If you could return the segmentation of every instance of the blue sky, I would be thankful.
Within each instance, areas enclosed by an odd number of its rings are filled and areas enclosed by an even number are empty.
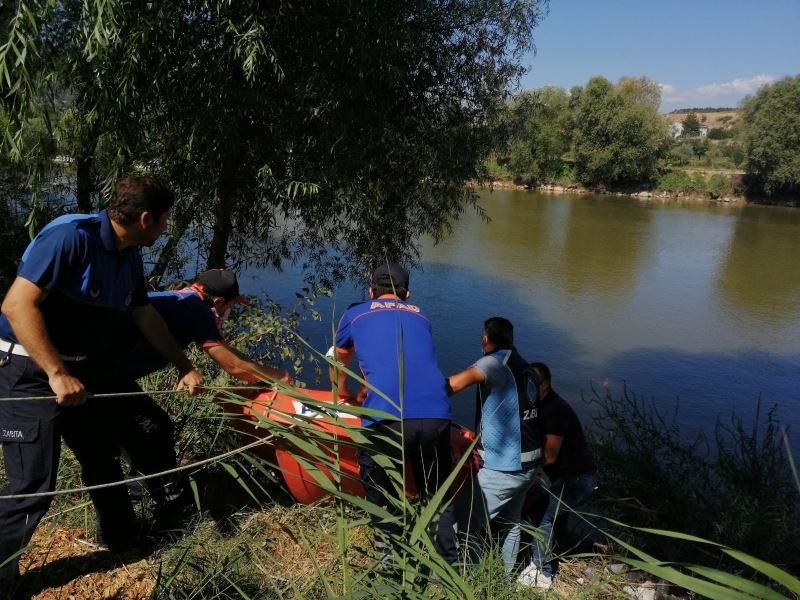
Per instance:
[[[743,97],[756,91],[761,84],[789,75],[800,75],[800,0],[696,0],[692,1],[616,0],[551,0],[550,13],[533,33],[538,53],[529,55],[523,61],[531,70],[522,78],[521,89],[529,89],[547,85],[566,87],[585,84],[593,75],[603,75],[614,82],[622,76],[646,75],[662,84],[662,111],[691,106],[736,106]]]

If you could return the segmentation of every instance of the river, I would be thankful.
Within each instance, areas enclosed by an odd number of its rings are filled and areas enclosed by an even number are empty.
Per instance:
[[[796,432],[800,419],[800,210],[780,207],[664,203],[624,197],[571,196],[499,190],[481,193],[480,202],[492,220],[487,224],[471,211],[455,224],[453,235],[437,245],[423,240],[422,268],[411,273],[412,298],[431,318],[440,365],[446,374],[468,367],[480,354],[480,325],[488,316],[505,316],[514,322],[517,347],[527,359],[544,361],[552,367],[554,388],[578,404],[578,411],[588,419],[587,408],[576,401],[592,387],[619,395],[625,387],[669,410],[679,401],[678,423],[688,432],[711,428],[717,417],[727,420],[733,410],[751,423],[760,398],[763,411],[776,405],[778,418]],[[323,352],[331,341],[331,326],[350,302],[366,298],[365,291],[348,284],[336,290],[334,299],[319,303],[323,322],[305,322],[301,332]],[[297,269],[283,271],[252,271],[242,274],[242,291],[258,295],[266,289],[277,302],[291,304],[303,277]],[[471,423],[473,395],[463,393],[453,401],[457,420]]]

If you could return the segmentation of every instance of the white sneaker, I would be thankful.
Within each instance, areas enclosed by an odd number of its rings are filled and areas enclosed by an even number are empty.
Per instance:
[[[530,563],[520,574],[517,579],[517,583],[522,586],[529,587],[534,587],[542,589],[550,589],[553,583],[553,578],[541,572],[537,566],[533,563]]]

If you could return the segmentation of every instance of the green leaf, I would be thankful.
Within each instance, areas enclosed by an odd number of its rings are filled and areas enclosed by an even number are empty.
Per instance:
[[[787,597],[766,586],[754,581],[715,569],[694,565],[687,565],[688,569],[706,578],[732,588],[765,600],[788,600]]]
[[[226,462],[220,462],[224,468],[233,478],[236,482],[240,484],[245,491],[258,503],[258,499],[255,495],[250,489],[246,483],[241,477],[233,466]]]
[[[727,548],[722,548],[723,552],[767,576],[773,581],[792,591],[796,594],[800,594],[800,581],[784,570],[763,560],[753,557],[743,552]]]
[[[752,596],[727,587],[722,586],[694,577],[685,574],[672,567],[624,557],[615,557],[619,561],[642,570],[691,591],[713,600],[753,600]]]

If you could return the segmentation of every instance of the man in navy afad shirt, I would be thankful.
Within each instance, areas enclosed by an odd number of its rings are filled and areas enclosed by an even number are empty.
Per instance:
[[[469,525],[470,550],[473,558],[481,556],[477,538],[483,531],[488,520],[495,520],[504,531],[502,553],[505,570],[509,572],[514,568],[519,548],[522,508],[527,493],[542,462],[540,426],[537,411],[538,379],[530,366],[514,347],[513,324],[503,317],[492,317],[484,322],[481,343],[484,355],[469,368],[448,378],[449,393],[454,394],[472,385],[477,385],[477,405],[479,409],[480,439],[479,453],[482,465],[477,477],[483,502],[478,502],[472,514]]]
[[[194,283],[188,287],[178,290],[148,293],[149,298],[182,349],[193,343],[204,351],[223,369],[236,378],[250,382],[260,382],[266,379],[291,383],[291,376],[284,370],[257,363],[227,344],[220,328],[222,322],[230,313],[233,305],[246,303],[240,294],[238,280],[232,271],[225,269],[211,269],[198,274]],[[168,362],[140,332],[131,319],[126,319],[116,334],[128,350],[114,358],[109,368],[116,378],[138,379],[168,366]]]
[[[409,303],[409,274],[397,263],[388,263],[377,268],[373,273],[369,301],[353,304],[347,309],[338,326],[335,343],[337,360],[347,366],[356,353],[360,368],[369,386],[362,406],[381,412],[375,416],[363,417],[362,422],[374,452],[359,451],[358,456],[361,477],[370,501],[379,506],[387,506],[392,513],[397,502],[385,497],[385,493],[391,494],[394,487],[388,474],[373,458],[376,453],[390,457],[402,473],[401,450],[395,445],[402,440],[406,460],[410,463],[420,498],[425,501],[431,498],[452,470],[450,436],[451,409],[446,394],[444,377],[438,367],[433,344],[430,322],[417,305]],[[442,513],[435,542],[438,553],[451,564],[457,560],[453,512],[449,504]],[[391,533],[399,533],[399,525],[375,525],[381,530]],[[338,383],[341,396],[346,388],[346,374],[340,370]],[[386,540],[378,536],[375,547],[386,550]]]
[[[94,406],[94,410],[78,426],[70,429],[70,436],[93,436],[106,447],[107,454],[118,454],[120,449],[125,451],[134,473],[147,475],[172,470],[177,466],[173,435],[174,429],[169,415],[141,390],[136,380],[168,366],[168,361],[144,338],[132,318],[124,320],[115,333],[120,345],[128,349],[97,368],[104,375],[95,383],[96,392],[143,393],[138,396],[107,400]],[[151,303],[163,318],[177,342],[183,349],[192,343],[205,351],[223,369],[234,377],[248,382],[275,381],[291,383],[291,376],[284,370],[256,363],[226,343],[220,327],[235,304],[244,304],[235,273],[225,269],[213,269],[199,273],[193,285],[179,290],[148,293]],[[183,477],[173,475],[147,480],[145,484],[154,502],[153,527],[160,530],[173,529],[184,512],[193,502]],[[99,521],[98,536],[104,542],[120,538],[119,519],[112,519],[113,514],[134,514],[128,495],[114,499],[114,503],[106,503],[96,506]],[[114,428],[108,428],[107,423],[114,423]]]
[[[8,483],[0,492],[0,496],[47,492],[54,490],[60,453],[60,435],[85,415],[87,390],[91,391],[94,359],[121,351],[112,335],[117,321],[129,311],[141,331],[180,370],[179,388],[195,393],[203,380],[180,349],[161,318],[147,300],[139,247],[152,245],[165,230],[174,198],[171,192],[148,177],[131,177],[118,181],[108,210],[92,215],[67,215],[54,220],[41,231],[24,252],[17,276],[3,302],[0,320],[0,397],[18,397],[22,400],[0,403],[0,434]],[[35,528],[50,505],[51,497],[0,500],[0,592],[11,587],[17,572],[17,561],[10,558],[28,543]],[[72,448],[81,465],[84,484],[91,485],[107,482],[112,458],[94,451],[92,436],[76,440]],[[91,494],[94,501],[102,501],[106,494],[124,493],[119,487]],[[27,397],[55,395],[56,400],[23,400]]]

